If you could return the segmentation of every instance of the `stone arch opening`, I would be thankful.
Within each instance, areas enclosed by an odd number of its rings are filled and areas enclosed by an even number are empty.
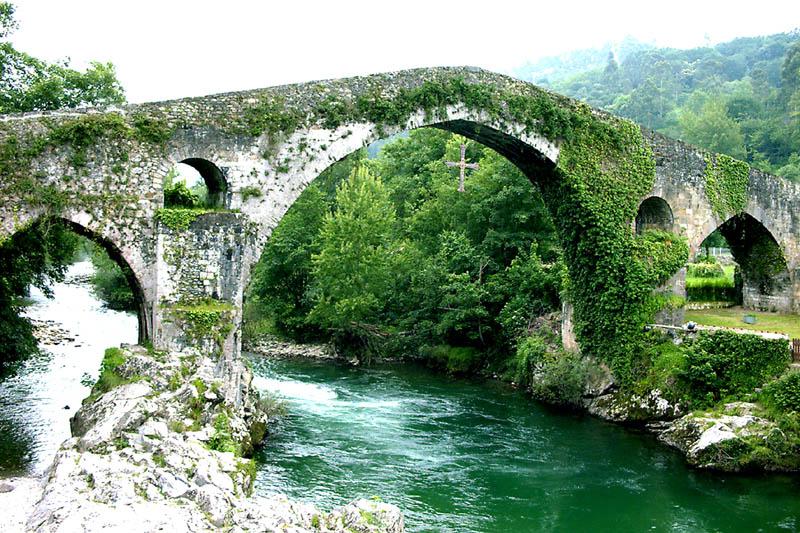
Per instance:
[[[133,295],[138,325],[138,343],[143,344],[152,340],[152,334],[150,330],[146,302],[142,285],[136,274],[133,270],[120,249],[116,244],[82,225],[67,219],[60,218],[59,220],[75,233],[90,240],[99,246],[108,254],[109,258],[119,266]]]
[[[747,213],[742,213],[731,217],[723,223],[702,242],[700,254],[708,254],[710,249],[721,250],[711,262],[726,264],[735,263],[736,271],[734,282],[735,299],[747,309],[767,311],[792,312],[792,292],[790,276],[785,255],[780,245],[768,229],[759,221]],[[730,252],[726,260],[726,247]],[[719,244],[726,244],[720,248]]]
[[[500,156],[519,170],[532,191],[554,180],[555,164],[549,157],[522,140],[492,127],[466,120],[454,120],[421,126],[410,130],[426,130],[440,134],[453,133],[475,142],[468,142],[466,156],[472,163],[482,150],[496,152],[495,157]],[[297,269],[283,269],[279,290],[293,293],[291,305],[298,307],[307,304],[309,295],[304,293],[304,283],[308,282],[307,276],[297,275]],[[246,279],[243,332],[246,337],[253,331],[257,318],[252,311],[259,303],[253,294],[254,280],[248,275]],[[374,157],[379,156],[372,146],[383,146],[386,140],[406,139],[408,131],[389,133],[376,139],[371,137],[362,142],[368,152],[374,152]],[[308,216],[311,211],[304,202],[306,197],[301,195],[302,189],[287,209],[284,217]],[[321,184],[319,178],[362,150],[358,147],[325,167],[323,171],[310,177],[309,183]],[[451,174],[453,192],[457,195],[458,179],[458,169],[449,170],[443,163],[445,159],[459,158],[457,154],[448,152],[441,159],[441,172]],[[270,237],[274,244],[277,239],[281,239],[277,246],[288,252],[287,243],[297,235],[283,235],[279,225]],[[325,186],[317,195],[333,197],[336,186],[331,187],[326,179]],[[472,171],[468,171],[466,187],[468,195],[471,188]],[[291,246],[294,261],[299,255],[296,246]],[[255,267],[250,273],[263,269],[263,263]],[[277,264],[270,267],[280,270],[286,266]],[[338,179],[347,179],[347,173],[342,173]],[[445,154],[445,145],[436,157]],[[284,322],[297,322],[293,316]],[[550,213],[546,208],[544,211],[549,219]],[[298,337],[312,341],[313,337]],[[410,166],[417,164],[409,161]]]
[[[165,207],[188,207],[225,208],[229,207],[230,199],[228,183],[224,173],[218,166],[206,159],[191,157],[182,160],[170,170],[165,180],[164,201]]]
[[[664,199],[656,196],[652,196],[645,199],[640,205],[635,220],[635,234],[640,235],[647,230],[655,230],[670,231],[673,229],[674,219],[671,207]]]

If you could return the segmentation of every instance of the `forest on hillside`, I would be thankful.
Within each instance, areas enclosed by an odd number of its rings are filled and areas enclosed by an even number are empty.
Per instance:
[[[620,43],[549,58],[525,65],[514,71],[517,76],[632,120],[646,127],[712,151],[724,153],[746,161],[754,167],[800,182],[800,30],[768,36],[740,38],[713,46],[686,50],[658,48],[629,39]]]

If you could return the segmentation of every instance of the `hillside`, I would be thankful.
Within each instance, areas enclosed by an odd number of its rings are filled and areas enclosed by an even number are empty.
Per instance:
[[[628,39],[617,45],[608,44],[596,49],[580,51],[527,64],[514,71],[517,76],[631,119],[647,127],[711,150],[728,154],[747,161],[757,168],[800,182],[800,33],[800,29],[792,32],[760,37],[740,38],[713,46],[686,50],[654,47]]]

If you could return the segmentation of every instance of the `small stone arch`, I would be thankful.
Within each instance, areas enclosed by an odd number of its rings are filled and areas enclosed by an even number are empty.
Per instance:
[[[640,203],[635,220],[635,233],[640,236],[644,231],[653,229],[665,231],[672,231],[674,226],[674,218],[672,210],[667,201],[660,197],[656,196],[650,196]]]
[[[206,187],[207,191],[206,206],[213,208],[229,208],[231,199],[229,181],[224,170],[211,161],[207,159],[199,157],[183,157],[178,159],[176,165],[186,165],[198,172]]]

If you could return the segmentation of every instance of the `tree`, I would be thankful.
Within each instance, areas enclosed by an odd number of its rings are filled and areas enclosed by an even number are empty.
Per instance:
[[[29,294],[29,287],[32,285],[38,288],[48,297],[52,295],[50,287],[51,283],[63,280],[67,267],[71,263],[79,238],[66,227],[64,223],[50,219],[44,219],[17,233],[0,246],[0,369],[8,362],[17,360],[35,351],[37,344],[33,334],[33,328],[29,319],[19,314],[22,309],[22,299]]]
[[[746,153],[744,143],[744,137],[738,123],[728,116],[725,102],[717,98],[709,97],[700,106],[690,104],[681,111],[679,121],[685,140],[691,143],[718,153],[723,153],[739,159],[746,159]]]
[[[82,73],[68,67],[68,62],[50,64],[18,50],[9,42],[0,42],[0,113],[36,111],[91,105],[107,105],[124,103],[124,92],[117,78],[113,64],[96,62],[91,63],[91,67]],[[6,2],[0,2],[0,38],[6,38],[17,26],[14,16],[14,6]]]
[[[268,318],[278,334],[287,335],[297,339],[307,339],[319,336],[319,329],[308,323],[307,317],[313,306],[310,291],[312,276],[312,256],[319,253],[319,233],[329,209],[324,195],[316,181],[305,190],[292,206],[275,229],[253,273],[246,309],[246,318]],[[256,334],[267,333],[258,330]]]
[[[368,324],[376,324],[389,296],[395,276],[394,266],[399,250],[392,238],[396,215],[387,187],[363,165],[354,169],[347,180],[337,188],[335,213],[326,215],[319,236],[319,253],[312,255],[313,295],[314,305],[309,315],[309,320],[326,328],[346,331]]]

